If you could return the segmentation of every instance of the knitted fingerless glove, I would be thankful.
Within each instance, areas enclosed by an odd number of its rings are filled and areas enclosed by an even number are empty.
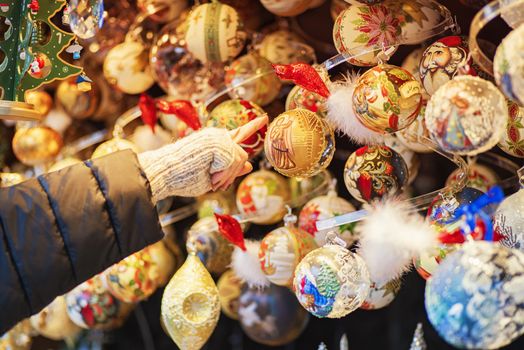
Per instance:
[[[170,196],[180,196],[195,197],[211,191],[211,174],[227,169],[233,162],[237,151],[236,146],[226,129],[212,128],[205,128],[178,141],[156,150],[142,153],[138,155],[139,162],[150,183],[154,203]]]

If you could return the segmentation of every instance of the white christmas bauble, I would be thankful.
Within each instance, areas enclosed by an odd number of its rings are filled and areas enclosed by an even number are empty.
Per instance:
[[[494,73],[497,84],[508,98],[524,106],[524,57],[522,53],[524,50],[524,24],[521,25],[509,33],[502,41],[498,47],[494,59]]]
[[[171,134],[157,124],[155,127],[154,133],[150,127],[146,125],[141,125],[136,128],[134,132],[130,137],[131,141],[135,144],[139,151],[139,152],[143,152],[157,149],[165,145],[169,144],[172,140]]]
[[[520,189],[519,191],[506,198],[499,206],[494,216],[494,231],[498,234],[503,237],[500,241],[501,244],[509,248],[514,248],[524,252],[524,189]]]

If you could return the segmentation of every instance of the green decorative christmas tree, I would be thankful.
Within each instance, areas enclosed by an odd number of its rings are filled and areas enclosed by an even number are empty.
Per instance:
[[[326,297],[331,298],[335,297],[340,289],[340,285],[338,280],[337,273],[327,265],[321,265],[320,268],[319,274],[317,278],[317,286],[319,291],[322,295]]]

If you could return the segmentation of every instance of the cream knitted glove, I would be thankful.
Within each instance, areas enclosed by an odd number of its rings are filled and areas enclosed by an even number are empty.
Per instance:
[[[139,162],[149,181],[155,203],[169,196],[182,196],[195,197],[208,192],[212,189],[211,178],[212,174],[225,170],[231,166],[238,155],[239,149],[226,129],[210,128],[205,128],[174,143],[153,151],[145,152],[138,155]]]

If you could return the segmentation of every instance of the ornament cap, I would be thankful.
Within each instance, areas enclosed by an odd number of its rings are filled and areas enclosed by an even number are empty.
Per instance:
[[[326,238],[326,245],[338,245],[344,248],[348,247],[347,246],[347,243],[341,238],[339,236],[336,232],[332,231],[331,231],[327,233]]]
[[[286,205],[287,213],[284,217],[283,220],[286,227],[293,227],[296,223],[298,219],[297,216],[292,213],[292,208],[288,205]]]

